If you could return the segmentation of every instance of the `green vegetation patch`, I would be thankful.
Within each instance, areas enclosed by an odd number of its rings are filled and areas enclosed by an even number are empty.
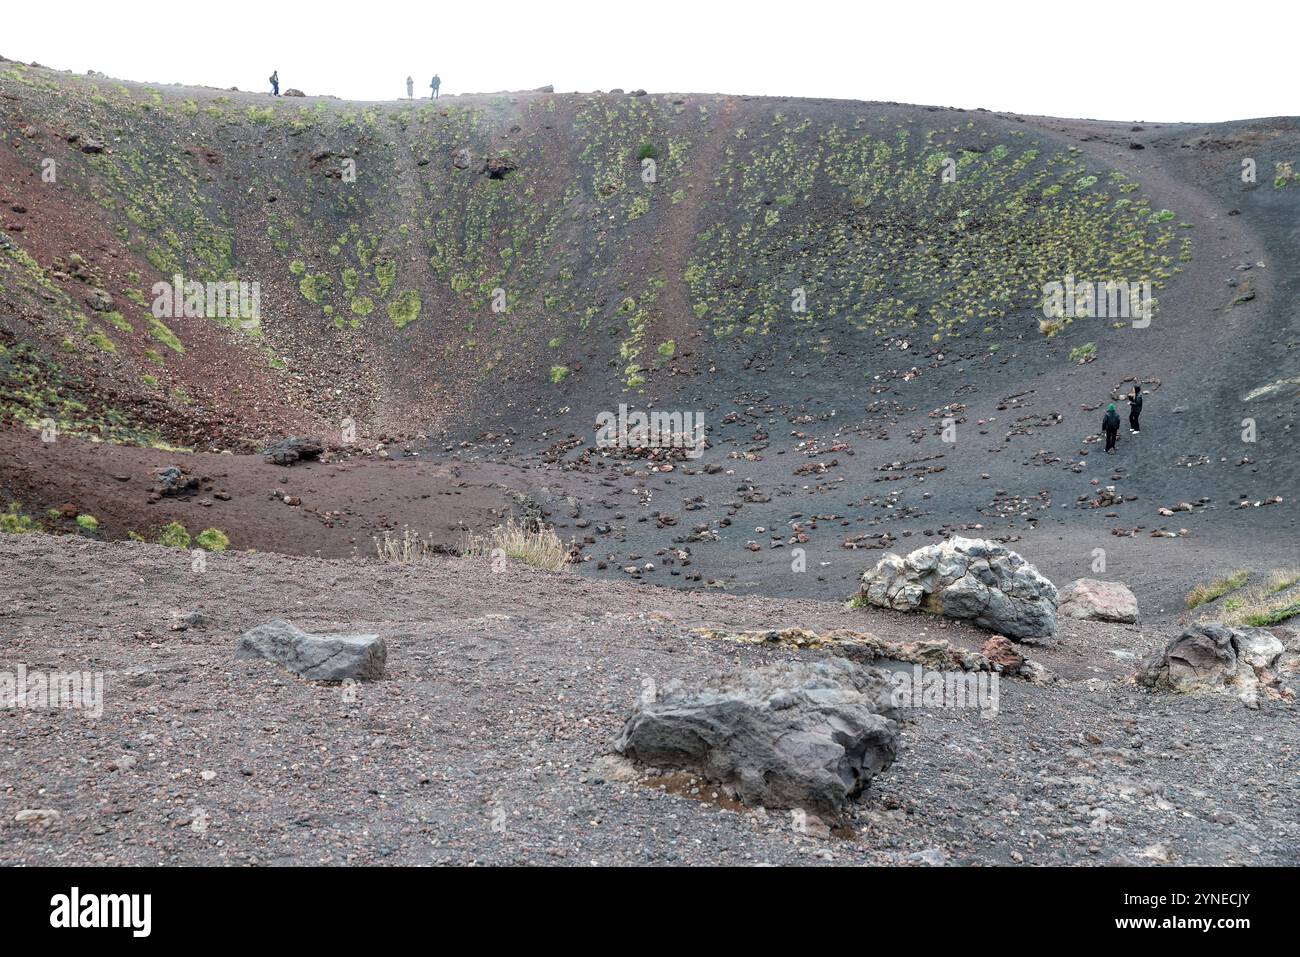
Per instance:
[[[206,528],[195,537],[194,542],[199,548],[212,552],[222,552],[226,550],[230,543],[228,536],[218,528]]]
[[[1230,575],[1195,587],[1188,595],[1186,599],[1186,608],[1190,610],[1217,599],[1242,587],[1248,579],[1248,571],[1240,570]]]
[[[389,302],[387,309],[389,317],[396,328],[400,329],[418,319],[422,305],[420,297],[414,290],[405,290]]]

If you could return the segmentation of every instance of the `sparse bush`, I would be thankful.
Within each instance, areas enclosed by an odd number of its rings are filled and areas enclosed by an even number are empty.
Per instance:
[[[1258,610],[1243,614],[1242,619],[1243,623],[1252,627],[1269,627],[1290,619],[1300,614],[1300,598],[1286,603],[1276,602]]]
[[[1186,607],[1190,610],[1217,599],[1242,587],[1248,578],[1248,571],[1240,570],[1231,575],[1214,581],[1210,583],[1196,586],[1188,595],[1186,601]]]
[[[377,556],[381,561],[398,564],[413,564],[434,555],[447,554],[450,550],[441,545],[436,545],[427,537],[422,537],[408,527],[404,527],[400,535],[386,529],[381,536],[374,536]]]
[[[327,277],[322,274],[307,273],[300,281],[299,286],[300,292],[306,299],[314,304],[319,304],[322,296],[324,283]]]
[[[20,503],[14,500],[4,511],[0,511],[0,532],[14,534],[30,533],[36,531],[35,523],[31,517],[22,513]]]
[[[82,530],[88,533],[93,534],[97,532],[99,528],[98,520],[91,514],[84,513],[77,516],[76,523]]]
[[[396,264],[393,260],[385,258],[376,261],[374,272],[376,281],[381,295],[387,295],[396,277]]]
[[[461,554],[469,558],[492,558],[496,554],[522,561],[527,564],[550,571],[561,571],[568,563],[569,550],[552,528],[532,523],[521,523],[511,517],[505,525],[497,527],[486,533],[467,533],[463,538]]]
[[[652,143],[648,142],[644,142],[638,147],[637,156],[638,161],[642,161],[646,159],[652,159],[657,160],[659,156],[658,148]]]
[[[173,521],[164,526],[159,533],[158,544],[168,547],[180,549],[189,549],[192,541],[191,536],[183,525],[178,522]]]
[[[1267,627],[1278,624],[1300,614],[1300,591],[1295,590],[1300,581],[1300,569],[1275,569],[1262,584],[1226,599],[1222,607],[1224,622],[1232,626]]]
[[[1089,342],[1071,350],[1068,356],[1069,362],[1081,364],[1091,361],[1096,358],[1097,352],[1097,347],[1095,342]]]
[[[209,528],[202,531],[195,537],[194,542],[198,547],[211,552],[223,552],[229,547],[229,538],[225,533],[216,528]]]
[[[396,328],[400,329],[413,322],[419,317],[422,305],[420,297],[415,290],[405,290],[389,302],[387,309],[389,317]]]

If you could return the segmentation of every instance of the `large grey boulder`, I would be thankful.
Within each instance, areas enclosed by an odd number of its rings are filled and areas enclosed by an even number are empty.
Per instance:
[[[896,757],[898,724],[891,700],[891,687],[882,671],[834,658],[816,662],[785,662],[725,676],[709,676],[690,683],[675,681],[640,699],[615,744],[616,750],[635,761],[655,767],[689,769],[735,792],[744,803],[772,808],[800,808],[836,814],[867,788],[872,778],[887,769]]]
[[[294,462],[318,459],[324,450],[320,438],[289,436],[268,444],[262,453],[267,463],[290,467]]]
[[[1059,598],[1056,588],[1020,555],[993,541],[955,537],[919,549],[904,557],[890,552],[863,575],[859,599],[873,605],[902,611],[921,610],[970,621],[979,626],[1025,643],[1045,643],[1053,639],[1057,629],[1056,609]]]
[[[1151,690],[1167,690],[1188,693],[1216,692],[1236,695],[1249,706],[1257,706],[1261,690],[1279,686],[1279,667],[1284,657],[1291,658],[1286,645],[1268,630],[1260,628],[1235,629],[1214,621],[1189,626],[1164,648],[1147,659],[1136,673],[1136,683]]]
[[[272,661],[301,676],[312,680],[331,681],[376,679],[383,675],[386,663],[386,644],[378,635],[310,635],[288,622],[276,619],[251,629],[241,636],[235,657],[239,659],[259,658]]]
[[[1058,615],[1072,618],[1121,623],[1136,623],[1139,618],[1137,600],[1129,588],[1122,582],[1081,578],[1071,583],[1060,592],[1060,603],[1057,609]]]

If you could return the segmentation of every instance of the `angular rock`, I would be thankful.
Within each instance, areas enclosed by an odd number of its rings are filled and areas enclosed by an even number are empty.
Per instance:
[[[185,474],[180,466],[168,466],[154,471],[158,492],[164,496],[171,496],[182,495],[196,490],[200,486],[198,479]]]
[[[1237,663],[1236,649],[1232,639],[1232,630],[1216,622],[1187,628],[1161,652],[1149,659],[1143,671],[1157,684],[1162,683],[1175,690],[1188,691],[1223,685],[1235,672]]]
[[[985,641],[980,652],[993,664],[1001,667],[1005,670],[1012,672],[1018,671],[1025,662],[1025,658],[1017,651],[1014,644],[1004,637],[999,635],[994,635]]]
[[[383,675],[386,663],[386,644],[378,635],[310,635],[288,622],[276,619],[247,631],[240,639],[235,658],[240,659],[259,658],[272,661],[305,678],[324,681],[361,680],[376,679]]]
[[[956,537],[915,550],[905,558],[891,552],[864,574],[858,598],[876,606],[906,611],[918,609],[970,621],[979,626],[1025,643],[1047,643],[1057,631],[1056,607],[1060,598],[1054,585],[1018,554],[996,542]]]
[[[104,312],[111,310],[114,306],[114,302],[111,296],[105,290],[96,288],[91,290],[84,299],[93,311]]]
[[[898,725],[887,678],[879,669],[857,666],[839,657],[816,662],[784,662],[730,675],[710,676],[688,683],[674,681],[637,704],[615,744],[616,750],[637,762],[656,767],[690,769],[731,790],[747,803],[772,808],[797,808],[837,814],[866,789],[873,777],[887,769],[896,757]]]
[[[518,164],[511,158],[505,155],[497,155],[486,158],[484,162],[483,171],[490,179],[503,179],[518,168]]]
[[[947,866],[948,855],[942,848],[934,847],[909,854],[903,859],[907,862],[915,863],[933,867]]]
[[[173,613],[168,626],[169,630],[177,632],[187,631],[192,628],[211,628],[216,622],[211,616],[199,611],[182,612],[178,611]]]
[[[18,811],[14,818],[15,823],[26,824],[38,830],[44,830],[58,823],[61,819],[61,814],[58,810],[38,808],[34,809],[25,809]]]
[[[1238,660],[1257,669],[1272,669],[1276,667],[1285,649],[1284,643],[1268,630],[1261,628],[1246,628],[1233,630]]]
[[[1139,619],[1137,600],[1129,588],[1122,582],[1081,578],[1071,583],[1062,590],[1057,611],[1058,615],[1081,619],[1121,623],[1136,623]]]
[[[262,452],[267,463],[288,466],[300,460],[313,460],[318,458],[324,450],[320,438],[288,436],[270,444]]]

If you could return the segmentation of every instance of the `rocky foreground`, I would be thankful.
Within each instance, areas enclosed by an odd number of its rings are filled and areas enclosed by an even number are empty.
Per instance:
[[[869,606],[689,593],[442,557],[413,566],[233,553],[211,555],[197,572],[188,554],[151,545],[0,535],[0,673],[103,673],[102,714],[66,709],[0,708],[0,863],[367,864],[565,863],[580,864],[1300,864],[1297,707],[1270,694],[1248,707],[1234,694],[1148,690],[1133,677],[1142,663],[1164,654],[1178,627],[1059,618],[1054,640],[1041,648],[995,642],[969,622]],[[757,668],[848,675],[833,658],[875,668],[885,647],[900,648],[893,675],[937,654],[955,669],[999,677],[995,710],[903,706],[887,716],[894,738],[860,760],[843,817],[751,808],[689,774],[645,770],[613,751],[650,689],[671,689]],[[379,636],[387,653],[381,678],[336,684],[306,680],[254,654],[236,658],[242,636],[279,618],[296,627],[257,632],[265,648],[343,633]],[[843,687],[833,707],[877,692],[876,684],[836,677]],[[1037,670],[1008,666],[1029,653]]]

